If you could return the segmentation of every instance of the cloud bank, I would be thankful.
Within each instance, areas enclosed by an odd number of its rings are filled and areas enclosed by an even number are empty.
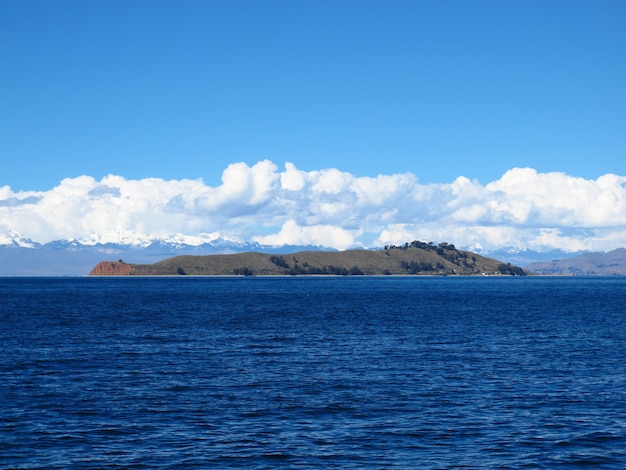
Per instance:
[[[239,241],[254,241],[268,245],[310,244],[341,249],[352,247],[376,247],[416,240],[453,243],[458,246],[489,250],[510,246],[545,251],[558,248],[567,251],[589,250],[603,251],[626,246],[626,176],[606,174],[593,181],[560,173],[540,173],[530,168],[513,168],[499,179],[484,185],[459,175],[452,183],[420,184],[417,176],[410,173],[361,177],[332,168],[315,171],[301,171],[293,163],[286,163],[282,171],[271,161],[263,160],[250,167],[243,163],[230,164],[223,172],[221,185],[212,188],[200,180],[127,179],[110,174],[99,181],[89,176],[63,179],[59,185],[47,191],[12,191],[9,186],[0,187],[0,234],[19,233],[40,243],[61,239],[78,239],[86,243],[136,241],[153,237],[176,237],[181,241],[198,244],[221,237]]]

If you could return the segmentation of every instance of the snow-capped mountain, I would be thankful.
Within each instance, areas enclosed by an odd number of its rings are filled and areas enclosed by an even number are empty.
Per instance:
[[[568,252],[558,249],[543,251],[532,250],[524,247],[505,247],[494,250],[485,250],[480,247],[465,247],[464,249],[511,264],[523,267],[531,263],[551,260],[556,259],[571,258],[586,252],[581,251],[577,252]]]
[[[8,246],[28,248],[35,248],[41,245],[40,244],[21,234],[12,230],[8,230],[4,233],[0,233],[0,246]]]
[[[87,275],[93,266],[101,261],[122,259],[130,263],[153,263],[169,257],[180,255],[194,255],[227,254],[250,251],[256,251],[270,253],[286,253],[304,250],[318,250],[326,248],[313,246],[267,246],[256,243],[241,242],[218,234],[205,234],[197,236],[187,236],[180,234],[163,237],[151,237],[133,234],[120,234],[119,241],[115,242],[107,241],[106,237],[95,235],[86,239],[55,240],[44,244],[37,243],[18,233],[8,231],[0,236],[0,276],[80,276]]]
[[[5,230],[3,234],[0,230],[0,276],[85,276],[97,262],[108,260],[123,260],[130,263],[153,263],[169,257],[180,255],[194,255],[227,254],[251,251],[270,253],[288,253],[307,250],[330,250],[333,248],[294,245],[274,246],[261,245],[255,242],[243,242],[218,233],[191,235],[175,234],[159,237],[120,231],[113,234],[94,234],[83,239],[73,239],[57,240],[42,244],[36,242],[23,235],[11,230]],[[521,267],[532,263],[557,259],[571,258],[584,252],[573,253],[556,250],[542,252],[527,249],[523,247],[508,247],[490,251],[476,245],[460,248]]]

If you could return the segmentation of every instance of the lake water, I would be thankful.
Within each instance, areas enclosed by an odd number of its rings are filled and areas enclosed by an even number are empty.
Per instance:
[[[0,278],[0,468],[612,468],[626,468],[626,278],[428,278],[424,277],[250,278],[180,278]]]

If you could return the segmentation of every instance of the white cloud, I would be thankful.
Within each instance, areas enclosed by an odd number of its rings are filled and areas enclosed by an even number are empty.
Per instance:
[[[295,191],[300,191],[304,186],[306,184],[305,175],[296,168],[294,164],[287,162],[285,165],[285,171],[280,175],[281,187],[286,190]]]
[[[487,249],[515,246],[537,249],[606,250],[626,245],[626,176],[607,174],[593,181],[560,173],[540,173],[530,168],[513,168],[499,179],[484,185],[459,175],[452,183],[422,185],[411,173],[360,177],[333,168],[305,172],[288,162],[282,172],[272,161],[264,160],[250,166],[240,162],[229,165],[223,172],[221,185],[212,188],[200,180],[166,180],[155,178],[130,180],[112,174],[99,181],[89,176],[65,179],[48,191],[13,191],[7,186],[0,187],[0,221],[4,232],[19,233],[41,243],[63,238],[116,242],[136,234],[146,237],[178,234],[205,239],[219,236],[271,244],[316,244],[342,249],[353,246],[379,246],[416,240],[454,243],[458,246],[481,246]]]
[[[339,249],[345,249],[355,245],[358,234],[344,229],[340,227],[320,225],[307,226],[303,227],[298,225],[294,220],[288,220],[283,225],[278,233],[270,235],[253,237],[253,240],[265,245],[313,245],[331,247]]]

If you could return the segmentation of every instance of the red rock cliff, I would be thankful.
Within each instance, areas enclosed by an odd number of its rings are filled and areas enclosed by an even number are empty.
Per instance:
[[[107,276],[126,275],[132,275],[134,270],[132,266],[123,262],[116,262],[106,261],[99,263],[93,268],[89,274],[91,276]]]

